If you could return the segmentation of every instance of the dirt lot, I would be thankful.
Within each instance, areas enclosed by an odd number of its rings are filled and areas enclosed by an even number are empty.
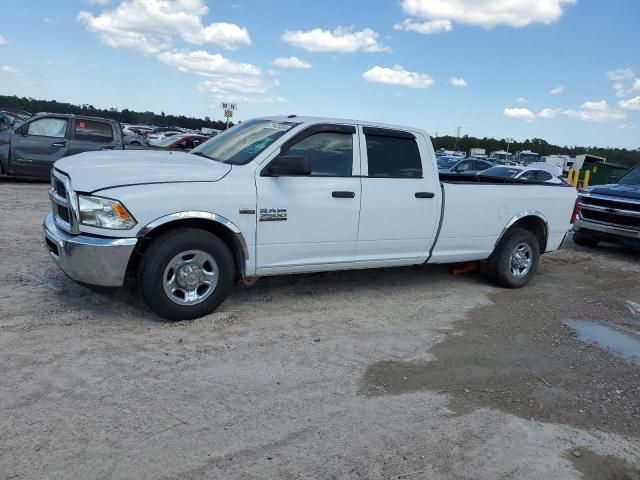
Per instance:
[[[0,479],[45,478],[167,478],[488,479],[640,479],[640,368],[602,349],[579,341],[566,320],[590,320],[632,331],[640,331],[640,315],[627,302],[640,303],[640,257],[613,247],[587,250],[571,246],[543,258],[538,276],[525,290],[507,291],[492,287],[479,275],[450,276],[447,267],[426,267],[268,278],[249,288],[238,287],[217,313],[192,322],[167,323],[150,314],[133,293],[96,294],[71,282],[50,262],[43,247],[40,224],[49,207],[45,185],[0,180],[0,273]]]

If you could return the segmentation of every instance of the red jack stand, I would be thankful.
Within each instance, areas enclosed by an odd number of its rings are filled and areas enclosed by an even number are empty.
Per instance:
[[[459,275],[475,271],[479,268],[479,262],[475,261],[467,261],[469,262],[464,262],[456,264],[450,269],[450,274],[455,275]]]

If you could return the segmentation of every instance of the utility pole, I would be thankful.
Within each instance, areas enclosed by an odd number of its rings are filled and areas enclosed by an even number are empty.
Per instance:
[[[461,128],[459,125],[456,129],[456,151],[460,150],[459,149],[459,143],[461,132]]]
[[[509,153],[509,149],[510,143],[511,143],[515,140],[512,138],[506,138],[507,145],[506,152],[507,153],[506,158],[507,156],[506,160],[508,160]]]

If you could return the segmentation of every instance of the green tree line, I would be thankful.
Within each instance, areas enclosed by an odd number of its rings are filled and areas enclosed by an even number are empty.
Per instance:
[[[209,117],[201,118],[188,117],[183,115],[165,115],[164,111],[159,114],[150,111],[140,112],[127,109],[119,110],[115,108],[101,109],[88,104],[78,105],[50,100],[40,100],[32,98],[0,95],[0,109],[21,110],[33,113],[43,112],[52,113],[60,113],[93,116],[113,119],[123,123],[163,126],[178,126],[190,129],[212,128],[221,130],[225,128],[226,123],[222,121],[211,120]]]
[[[573,156],[584,154],[589,154],[606,158],[608,163],[616,163],[630,167],[640,164],[640,149],[632,150],[617,148],[588,147],[576,146],[562,146],[551,144],[543,139],[535,138],[519,142],[513,142],[509,144],[509,152],[513,153],[524,150],[530,150],[542,156],[547,155],[561,154]],[[444,136],[432,137],[434,149],[458,150],[468,152],[473,148],[485,148],[487,153],[507,149],[507,143],[505,139],[486,138],[479,138],[466,135],[459,138],[455,136]]]
[[[23,110],[32,113],[42,112],[57,113],[69,113],[109,118],[125,123],[154,125],[161,126],[178,126],[191,129],[199,129],[203,127],[219,129],[225,129],[225,122],[221,120],[215,121],[207,117],[203,119],[178,115],[165,115],[164,111],[159,114],[150,111],[138,112],[127,109],[120,110],[113,108],[101,109],[88,104],[78,105],[50,100],[38,100],[32,98],[0,95],[0,109],[8,109]],[[535,138],[520,142],[510,143],[509,151],[531,150],[541,155],[564,154],[573,156],[587,153],[606,158],[609,162],[621,164],[630,167],[640,163],[640,149],[632,150],[617,148],[588,147],[574,146],[562,146],[551,144],[543,139]],[[485,138],[479,138],[466,135],[459,138],[455,136],[444,136],[432,137],[433,144],[435,149],[459,150],[467,152],[472,148],[485,148],[488,154],[493,151],[506,150],[507,146],[506,139]]]

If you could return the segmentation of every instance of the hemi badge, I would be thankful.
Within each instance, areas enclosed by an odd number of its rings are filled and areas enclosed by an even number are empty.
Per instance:
[[[239,212],[240,214],[253,215],[257,212],[256,211],[255,209],[240,209]]]

